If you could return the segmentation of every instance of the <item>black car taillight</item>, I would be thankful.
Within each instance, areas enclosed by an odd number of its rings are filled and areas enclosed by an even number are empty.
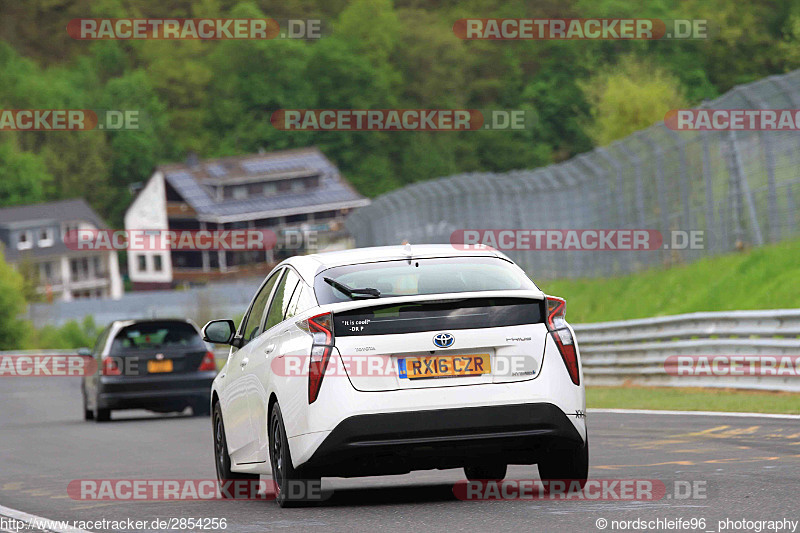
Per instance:
[[[308,384],[308,398],[309,404],[313,403],[317,398],[332,351],[334,344],[332,313],[325,313],[297,322],[297,325],[312,336],[313,340],[309,365]]]
[[[202,361],[198,371],[217,371],[215,357],[213,352],[207,351]]]
[[[573,337],[571,332],[567,325],[565,318],[566,308],[566,302],[564,299],[548,296],[547,299],[547,325],[552,337],[556,344],[573,383],[576,385],[580,385],[580,379],[578,361]]]
[[[118,365],[114,358],[107,355],[102,358],[102,375],[109,376],[118,376],[122,374],[121,370]]]

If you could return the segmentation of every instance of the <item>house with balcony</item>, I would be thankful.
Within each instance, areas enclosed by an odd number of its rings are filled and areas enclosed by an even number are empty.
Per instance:
[[[370,203],[341,176],[336,166],[316,148],[298,149],[203,160],[193,156],[182,163],[160,165],[140,190],[125,214],[125,230],[211,230],[270,229],[277,235],[277,244],[270,249],[242,251],[220,250],[131,250],[128,254],[128,271],[134,290],[161,289],[185,283],[264,275],[278,262],[291,255],[351,247],[353,242],[344,229],[344,218],[354,209]]]
[[[54,202],[4,208],[0,209],[0,242],[5,260],[29,279],[33,279],[37,291],[48,301],[69,301],[88,298],[121,298],[123,290],[116,252],[110,251],[78,250],[66,244],[67,236],[79,230],[105,229],[106,225],[83,199],[74,199]]]

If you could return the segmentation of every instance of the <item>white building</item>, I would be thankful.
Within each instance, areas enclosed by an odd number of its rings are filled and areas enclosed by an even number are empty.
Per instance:
[[[49,301],[68,301],[85,298],[121,298],[123,291],[116,251],[81,251],[70,248],[65,242],[65,237],[76,230],[91,229],[104,229],[105,225],[100,218],[83,199],[69,200],[0,209],[0,240],[5,260],[25,275],[38,281],[37,290]]]
[[[343,226],[344,217],[353,209],[370,203],[339,174],[338,169],[316,148],[301,149],[206,160],[191,158],[184,163],[159,166],[128,209],[125,216],[125,230],[199,230],[270,229],[278,235],[278,244],[274,249],[257,251],[206,251],[164,250],[128,251],[128,271],[135,290],[167,288],[178,282],[211,280],[237,276],[266,274],[275,263],[289,256],[351,245]],[[314,234],[313,251],[304,245],[285,247],[286,234]]]

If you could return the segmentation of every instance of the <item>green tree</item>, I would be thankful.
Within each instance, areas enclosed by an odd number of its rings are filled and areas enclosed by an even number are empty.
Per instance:
[[[581,85],[592,107],[592,122],[587,129],[597,145],[606,145],[613,141],[629,135],[638,130],[648,127],[661,120],[669,110],[687,106],[677,79],[663,69],[629,56],[616,65],[600,72]]]
[[[29,324],[19,317],[26,310],[26,304],[24,296],[24,281],[22,275],[7,263],[6,264],[0,245],[0,349],[7,350],[24,348],[29,340]]]
[[[5,140],[0,140],[0,206],[5,206],[35,203],[43,200],[44,196],[43,186],[51,181],[51,177],[42,158],[34,153],[21,151],[16,141],[17,137],[9,135]]]

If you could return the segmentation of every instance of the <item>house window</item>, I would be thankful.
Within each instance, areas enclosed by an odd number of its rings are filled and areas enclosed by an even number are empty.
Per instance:
[[[84,280],[88,278],[88,258],[82,258],[80,259],[73,259],[70,261],[71,273],[71,278],[74,280]]]
[[[291,187],[291,192],[300,192],[305,190],[305,186],[303,180],[299,179],[295,179],[290,181]]]
[[[105,275],[103,271],[102,264],[102,258],[100,257],[94,257],[93,260],[93,264],[94,272],[96,277],[101,277]]]
[[[159,272],[163,271],[163,260],[161,255],[157,255],[153,256],[153,266],[154,271]]]
[[[49,247],[53,245],[54,241],[53,237],[53,232],[52,228],[42,228],[39,233],[38,243],[39,247]]]
[[[33,246],[33,240],[32,233],[30,230],[26,230],[19,233],[17,247],[20,250],[31,249]]]
[[[305,188],[308,189],[313,189],[319,186],[319,177],[317,176],[313,176],[311,177],[305,178],[304,183]]]
[[[66,241],[69,239],[73,241],[77,240],[79,224],[75,222],[71,222],[67,223],[64,223],[62,227],[62,239]]]
[[[44,262],[39,264],[40,273],[40,277],[43,282],[47,283],[51,281],[53,276],[53,264],[50,262]]]
[[[139,271],[141,272],[145,272],[147,271],[146,260],[146,256],[141,254],[137,256],[137,266]]]
[[[247,199],[247,186],[237,186],[233,188],[232,193],[234,199],[238,200]]]

